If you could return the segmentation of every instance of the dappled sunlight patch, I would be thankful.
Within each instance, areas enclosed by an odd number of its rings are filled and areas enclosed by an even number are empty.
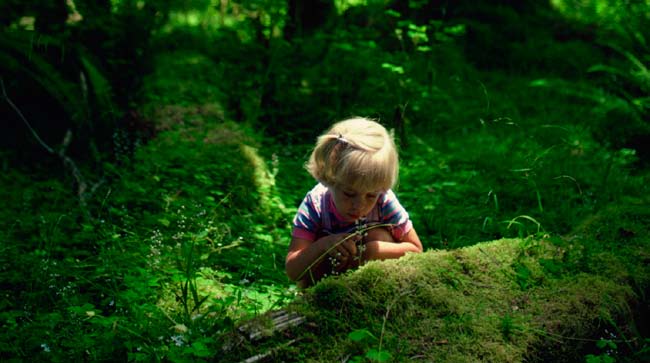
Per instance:
[[[223,105],[227,97],[219,87],[218,80],[223,76],[221,67],[207,56],[195,51],[177,51],[158,55],[154,61],[154,72],[144,77],[139,108],[143,111],[144,115],[163,127],[183,121],[192,120],[208,120],[212,119],[223,120],[225,112]],[[155,117],[162,116],[160,120]]]
[[[215,325],[226,328],[235,321],[259,315],[275,307],[284,305],[287,300],[294,297],[292,290],[287,290],[285,286],[279,286],[271,284],[256,284],[244,279],[232,282],[232,274],[220,271],[207,267],[202,267],[196,274],[191,282],[181,271],[172,272],[169,280],[161,285],[161,292],[157,305],[172,322],[178,325],[182,322],[189,327],[188,322],[195,322],[204,329]]]
[[[282,215],[289,216],[289,211],[282,200],[278,195],[276,189],[276,184],[275,175],[277,171],[273,172],[268,168],[266,162],[259,154],[257,149],[248,145],[242,144],[240,147],[243,155],[254,169],[253,174],[253,179],[257,189],[261,209],[265,214],[278,216]]]
[[[156,129],[160,131],[170,130],[182,126],[198,126],[203,124],[208,120],[215,122],[224,121],[224,111],[222,107],[219,103],[204,103],[196,105],[184,105],[172,104],[159,106],[154,108],[151,118],[155,121]]]

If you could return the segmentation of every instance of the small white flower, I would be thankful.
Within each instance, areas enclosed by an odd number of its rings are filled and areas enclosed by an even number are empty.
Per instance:
[[[44,352],[48,352],[49,353],[51,351],[49,346],[45,343],[43,343],[40,345]]]
[[[176,336],[171,336],[171,340],[174,341],[175,345],[180,347],[184,345],[184,343],[185,343],[182,335],[174,335]]]

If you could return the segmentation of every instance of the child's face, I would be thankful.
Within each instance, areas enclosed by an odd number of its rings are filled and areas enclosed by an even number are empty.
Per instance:
[[[381,191],[358,190],[348,186],[343,185],[332,188],[332,194],[336,208],[343,218],[347,221],[355,221],[361,217],[366,216],[372,209],[377,201]]]

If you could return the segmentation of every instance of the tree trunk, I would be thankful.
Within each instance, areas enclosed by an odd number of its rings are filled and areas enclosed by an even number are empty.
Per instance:
[[[296,37],[302,37],[312,34],[317,30],[324,27],[336,12],[335,6],[332,0],[288,0],[288,19],[284,31],[285,39],[290,40]]]

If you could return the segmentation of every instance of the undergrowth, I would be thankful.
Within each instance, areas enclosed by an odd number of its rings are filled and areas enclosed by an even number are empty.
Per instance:
[[[604,50],[581,41],[555,43],[548,29],[537,29],[530,42],[513,41],[501,48],[486,45],[509,41],[500,32],[472,33],[491,26],[465,18],[417,22],[405,14],[375,5],[349,7],[337,29],[287,41],[276,34],[280,12],[276,3],[268,9],[247,9],[213,29],[214,24],[174,26],[173,21],[188,20],[197,14],[173,10],[170,24],[157,30],[152,40],[158,50],[149,75],[116,83],[142,83],[138,97],[130,96],[134,127],[146,129],[148,137],[115,139],[112,157],[97,157],[103,164],[82,166],[84,172],[101,174],[91,201],[81,206],[72,177],[50,156],[34,155],[35,165],[16,165],[13,152],[3,151],[0,178],[0,252],[0,323],[5,332],[0,339],[0,360],[51,361],[239,361],[266,351],[276,361],[589,361],[630,361],[648,359],[647,320],[648,262],[647,158],[636,137],[647,132],[646,57],[642,33],[629,35],[610,59],[597,59]],[[393,261],[371,263],[358,271],[323,281],[310,290],[298,292],[284,275],[284,257],[290,238],[290,222],[300,201],[314,182],[302,167],[317,134],[333,121],[353,115],[375,117],[394,132],[400,146],[401,174],[396,193],[409,213],[428,252]],[[256,317],[269,327],[264,312],[287,307],[309,319],[303,326],[251,344],[236,328]],[[507,49],[509,56],[471,65],[468,56]],[[498,7],[496,18],[512,19],[515,10]],[[546,47],[536,58],[530,48]]]

